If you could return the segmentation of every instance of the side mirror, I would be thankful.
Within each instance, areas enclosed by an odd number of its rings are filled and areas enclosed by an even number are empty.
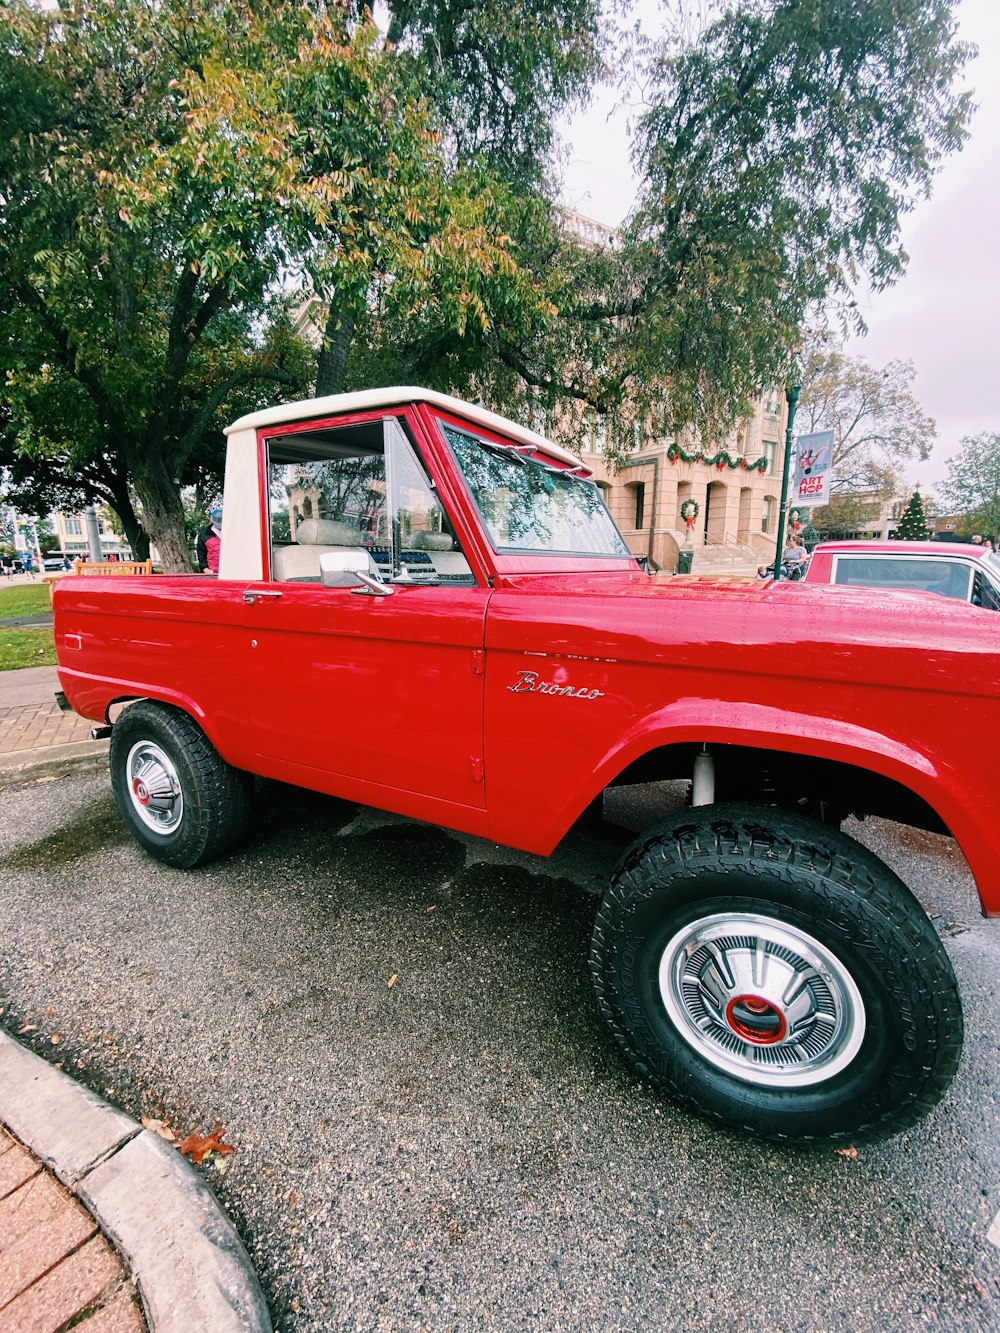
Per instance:
[[[378,596],[390,596],[395,590],[383,583],[379,570],[369,552],[361,548],[346,547],[323,553],[320,557],[320,573],[323,586],[330,588],[348,588],[360,593]]]

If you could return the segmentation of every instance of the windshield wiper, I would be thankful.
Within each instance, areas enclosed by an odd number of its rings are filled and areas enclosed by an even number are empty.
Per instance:
[[[525,453],[531,446],[517,446],[510,444],[503,444],[477,439],[477,443],[483,449],[506,460],[515,461],[522,465],[526,464],[529,460],[525,457]]]

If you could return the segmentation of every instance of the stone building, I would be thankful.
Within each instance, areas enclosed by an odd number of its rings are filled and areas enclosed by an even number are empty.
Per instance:
[[[592,470],[613,515],[634,554],[649,560],[653,568],[674,571],[681,549],[693,549],[692,572],[752,573],[758,565],[773,561],[779,507],[787,405],[782,391],[771,391],[758,401],[754,413],[724,444],[699,444],[684,432],[678,440],[648,434],[618,468],[605,459],[603,436],[598,418],[588,415],[579,431],[553,430],[554,438],[579,454]],[[690,532],[681,511],[687,501],[694,501],[698,511]]]
[[[780,499],[787,406],[784,390],[771,390],[757,402],[754,413],[723,443],[700,444],[685,432],[676,440],[647,431],[628,458],[616,468],[604,459],[604,441],[599,418],[589,414],[582,425],[567,430],[565,420],[531,423],[575,452],[591,467],[620,529],[636,555],[648,559],[652,567],[674,571],[681,548],[693,548],[693,572],[753,572],[758,565],[773,561]],[[587,246],[613,249],[617,238],[614,230],[571,210],[563,209],[563,225]],[[680,512],[686,501],[694,501],[698,511],[690,532]]]

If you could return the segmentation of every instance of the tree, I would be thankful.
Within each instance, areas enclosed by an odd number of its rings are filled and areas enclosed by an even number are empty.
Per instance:
[[[649,109],[640,122],[636,154],[645,181],[640,203],[626,234],[623,258],[631,278],[620,286],[621,343],[609,367],[613,378],[661,384],[675,422],[693,421],[715,439],[766,385],[782,384],[811,312],[832,305],[855,327],[863,326],[852,292],[859,271],[879,290],[902,275],[906,257],[899,238],[900,219],[929,186],[942,157],[962,145],[971,108],[970,96],[952,89],[973,49],[958,41],[950,0],[746,0],[730,6],[694,40],[656,51]]]
[[[634,423],[655,413],[672,433],[689,422],[707,439],[720,439],[765,387],[783,382],[807,314],[830,303],[856,328],[862,325],[850,291],[861,268],[877,288],[901,275],[906,260],[899,242],[899,218],[929,186],[940,159],[963,142],[971,101],[951,89],[972,49],[956,40],[950,5],[943,0],[882,0],[860,7],[852,0],[743,0],[691,33],[684,3],[667,9],[665,34],[640,72],[651,106],[639,125],[635,157],[646,180],[637,210],[614,244],[581,243],[529,179],[501,218],[519,261],[535,275],[557,317],[532,319],[497,302],[502,317],[456,332],[431,305],[414,307],[404,324],[384,318],[376,301],[359,318],[349,382],[421,382],[478,396],[526,421],[535,409],[577,400],[604,416],[609,452],[623,456],[632,448]],[[706,4],[708,18],[723,6]]]
[[[834,439],[832,490],[840,494],[874,493],[885,499],[896,492],[899,473],[904,464],[928,458],[937,435],[936,423],[924,413],[911,389],[916,374],[911,361],[893,361],[880,370],[860,357],[847,356],[841,349],[828,347],[824,339],[816,338],[808,343],[802,366],[802,390],[796,416],[796,431],[802,435],[832,428]]]
[[[152,531],[169,568],[185,563],[180,486],[216,469],[220,423],[280,393],[301,394],[307,362],[282,318],[282,283],[307,284],[328,313],[316,384],[323,390],[406,378],[477,395],[518,414],[573,398],[593,407],[612,424],[608,441],[631,441],[630,419],[652,409],[718,439],[766,385],[781,382],[807,311],[832,298],[849,307],[851,282],[862,267],[877,287],[903,271],[898,220],[929,183],[942,156],[962,143],[970,100],[951,89],[967,58],[945,0],[741,0],[693,37],[676,30],[651,53],[649,110],[638,128],[637,161],[646,179],[638,208],[616,245],[594,246],[571,236],[549,198],[553,117],[598,74],[603,51],[595,1],[389,0],[386,39],[357,0],[290,5],[286,0],[86,0],[60,11],[11,0],[0,19],[0,419],[15,454],[113,504],[137,553]]]
[[[558,112],[586,96],[603,71],[599,0],[522,0],[515,7],[501,0],[389,0],[388,42],[416,64],[421,92],[436,108],[451,157],[480,189],[492,182],[491,224],[494,235],[508,235],[521,267],[545,284],[548,276],[531,241],[539,227],[546,232],[546,249],[559,250],[559,226],[549,205],[551,186],[548,176]],[[327,292],[328,310],[317,375],[316,395],[340,391],[349,383],[437,382],[438,387],[461,388],[475,376],[481,386],[499,349],[550,327],[557,308],[551,300],[527,311],[505,291],[505,273],[499,272],[499,288],[483,298],[491,317],[457,325],[436,299],[408,305],[403,321],[382,307],[391,287],[346,294],[336,286]],[[357,329],[363,334],[358,366],[352,378],[348,362]]]
[[[941,498],[955,512],[964,515],[958,530],[963,533],[978,532],[995,535],[1000,532],[1000,432],[984,432],[975,436],[962,437],[960,450],[947,462],[948,476],[941,488]]]
[[[192,480],[224,421],[285,391],[302,393],[305,357],[283,317],[282,281],[295,274],[350,319],[377,289],[394,315],[431,300],[455,330],[490,321],[488,304],[499,287],[507,304],[547,317],[550,308],[491,223],[499,211],[493,176],[454,168],[433,109],[419,89],[417,61],[383,40],[360,5],[290,5],[281,0],[208,0],[195,10],[181,0],[89,0],[59,11],[16,0],[3,11],[0,60],[0,369],[6,373],[0,409],[14,453],[113,505],[137,554],[153,535],[167,569],[188,566],[180,486]]]
[[[910,541],[927,540],[931,534],[926,518],[923,500],[919,492],[915,491],[912,495],[900,519],[895,532],[896,539]]]
[[[827,535],[849,532],[877,517],[881,503],[897,494],[901,472],[906,463],[927,459],[937,434],[936,423],[924,413],[911,390],[916,371],[911,362],[893,361],[880,370],[862,358],[848,356],[839,347],[831,347],[824,335],[809,340],[802,361],[802,390],[796,418],[797,431],[803,435],[831,428],[835,436],[830,504],[814,510],[814,523]]]

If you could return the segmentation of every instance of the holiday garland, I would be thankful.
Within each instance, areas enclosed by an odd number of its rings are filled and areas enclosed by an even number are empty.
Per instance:
[[[673,464],[682,461],[688,463],[705,463],[711,466],[716,466],[720,471],[724,466],[734,470],[739,469],[764,472],[767,467],[767,458],[762,456],[750,464],[744,457],[734,457],[724,450],[719,450],[713,455],[706,454],[700,450],[690,454],[675,442],[668,447],[667,456]]]

